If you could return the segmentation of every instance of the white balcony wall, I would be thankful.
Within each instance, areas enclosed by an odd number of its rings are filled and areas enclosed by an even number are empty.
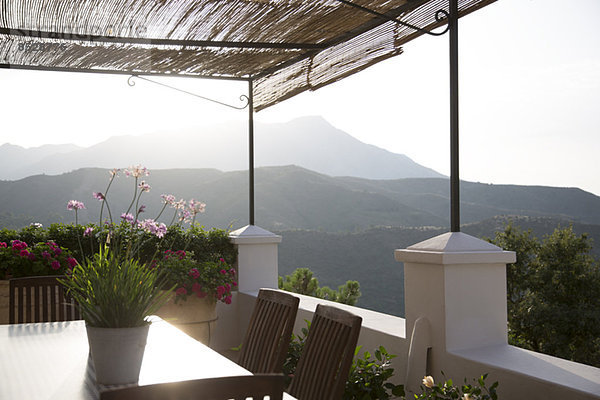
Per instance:
[[[296,335],[306,326],[305,320],[311,320],[317,304],[322,303],[342,308],[361,316],[363,321],[358,344],[371,353],[382,344],[391,354],[397,355],[392,365],[395,370],[394,383],[404,383],[408,390],[418,390],[424,374],[432,374],[437,381],[442,380],[441,371],[458,383],[489,372],[488,384],[498,380],[500,399],[600,399],[600,369],[521,349],[507,344],[506,299],[506,264],[515,261],[515,254],[461,233],[448,233],[402,250],[396,250],[396,259],[405,263],[405,287],[406,319],[300,295],[300,307],[295,326]],[[231,305],[218,305],[219,320],[212,346],[221,351],[239,345],[245,333],[258,291],[260,287],[275,288],[277,283],[277,244],[282,239],[268,232],[253,230],[262,237],[238,240],[240,289]]]

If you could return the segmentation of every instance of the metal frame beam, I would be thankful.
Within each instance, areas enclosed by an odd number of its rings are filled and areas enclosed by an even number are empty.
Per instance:
[[[460,190],[459,169],[459,107],[458,64],[458,0],[449,0],[450,5],[449,34],[450,96],[450,159],[451,163],[450,176],[450,212],[451,232],[460,232],[460,198],[459,194]]]
[[[248,80],[248,110],[249,115],[248,120],[249,124],[248,129],[249,165],[249,225],[255,225],[255,204],[254,181],[254,115],[253,92],[253,80]]]

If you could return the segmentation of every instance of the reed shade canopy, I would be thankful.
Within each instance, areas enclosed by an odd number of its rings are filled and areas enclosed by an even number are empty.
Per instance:
[[[373,11],[429,31],[447,23],[446,19],[439,21],[434,17],[438,9],[448,10],[448,0],[350,0],[361,9],[339,0],[34,0],[1,0],[0,5],[0,68],[8,68],[148,75],[163,75],[248,80],[253,82],[254,109],[258,111],[307,90],[315,90],[359,71],[382,60],[402,53],[402,45],[424,33],[369,12]],[[496,0],[458,0],[459,15],[463,16]]]

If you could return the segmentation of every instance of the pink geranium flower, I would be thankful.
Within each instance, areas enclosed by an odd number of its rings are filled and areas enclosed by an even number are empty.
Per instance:
[[[188,275],[194,279],[197,279],[200,275],[200,274],[198,270],[199,269],[193,268],[189,271]]]

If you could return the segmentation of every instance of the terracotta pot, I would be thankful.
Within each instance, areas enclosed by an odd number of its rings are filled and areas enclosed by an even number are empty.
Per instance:
[[[149,329],[149,325],[131,328],[103,328],[91,327],[86,325],[89,345],[95,370],[97,383],[106,385],[110,385],[134,383],[138,381]]]
[[[207,345],[210,345],[211,335],[215,331],[217,318],[216,309],[216,301],[210,297],[200,298],[193,296],[189,296],[186,301],[180,301],[179,304],[175,304],[175,295],[173,294],[167,303],[156,312],[157,315],[192,337]]]

